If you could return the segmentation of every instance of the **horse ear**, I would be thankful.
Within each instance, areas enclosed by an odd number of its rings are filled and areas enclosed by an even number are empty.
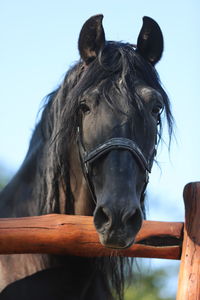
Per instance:
[[[148,17],[143,17],[143,25],[139,34],[137,42],[137,51],[147,60],[153,65],[155,65],[160,59],[162,55],[164,45],[162,32],[158,24],[152,19]]]
[[[105,43],[105,35],[104,30],[102,25],[103,15],[95,15],[88,19],[84,24],[81,30],[79,37],[78,43],[78,47],[80,54],[81,57],[86,64],[88,64],[97,57],[98,54],[100,50],[104,47]]]

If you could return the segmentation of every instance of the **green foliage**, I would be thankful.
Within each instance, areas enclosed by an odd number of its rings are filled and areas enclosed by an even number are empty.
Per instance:
[[[6,185],[7,181],[4,177],[0,177],[0,192],[2,190],[5,185]]]
[[[8,182],[11,177],[11,175],[9,171],[5,169],[5,166],[4,168],[1,164],[0,167],[0,192]]]
[[[135,275],[134,281],[127,289],[125,295],[125,300],[174,300],[175,298],[175,294],[174,297],[170,297],[166,295],[166,298],[163,294],[161,298],[161,290],[165,287],[169,274],[164,270],[166,269],[157,269],[159,270],[143,271]]]

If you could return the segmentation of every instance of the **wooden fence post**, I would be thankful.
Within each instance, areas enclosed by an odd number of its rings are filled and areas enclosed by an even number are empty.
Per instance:
[[[179,280],[178,285],[177,300],[200,300],[200,182],[194,183],[187,184],[184,190],[185,216],[184,236],[182,252],[180,269],[179,274]]]

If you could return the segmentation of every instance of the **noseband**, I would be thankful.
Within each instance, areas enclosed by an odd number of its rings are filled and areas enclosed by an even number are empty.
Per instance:
[[[144,183],[143,192],[144,193],[149,180],[149,174],[151,171],[154,158],[156,154],[156,144],[150,159],[147,159],[139,147],[134,141],[127,138],[121,137],[112,138],[99,145],[90,151],[86,151],[86,150],[83,144],[81,135],[80,134],[80,130],[78,126],[77,135],[77,141],[80,159],[83,173],[94,201],[96,202],[96,198],[93,185],[90,176],[91,165],[100,158],[104,155],[113,150],[123,150],[130,151],[137,162],[141,168],[145,173],[145,179]]]

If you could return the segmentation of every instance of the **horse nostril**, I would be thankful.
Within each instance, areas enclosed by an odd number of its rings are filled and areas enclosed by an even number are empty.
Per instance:
[[[101,206],[95,210],[94,217],[94,223],[97,230],[97,231],[101,232],[110,227],[111,223],[111,214],[110,214],[108,209]]]
[[[123,221],[124,221],[124,224],[133,231],[133,236],[135,236],[137,234],[141,227],[143,219],[142,213],[140,209],[139,208],[135,210],[132,214],[126,215],[126,216]]]

